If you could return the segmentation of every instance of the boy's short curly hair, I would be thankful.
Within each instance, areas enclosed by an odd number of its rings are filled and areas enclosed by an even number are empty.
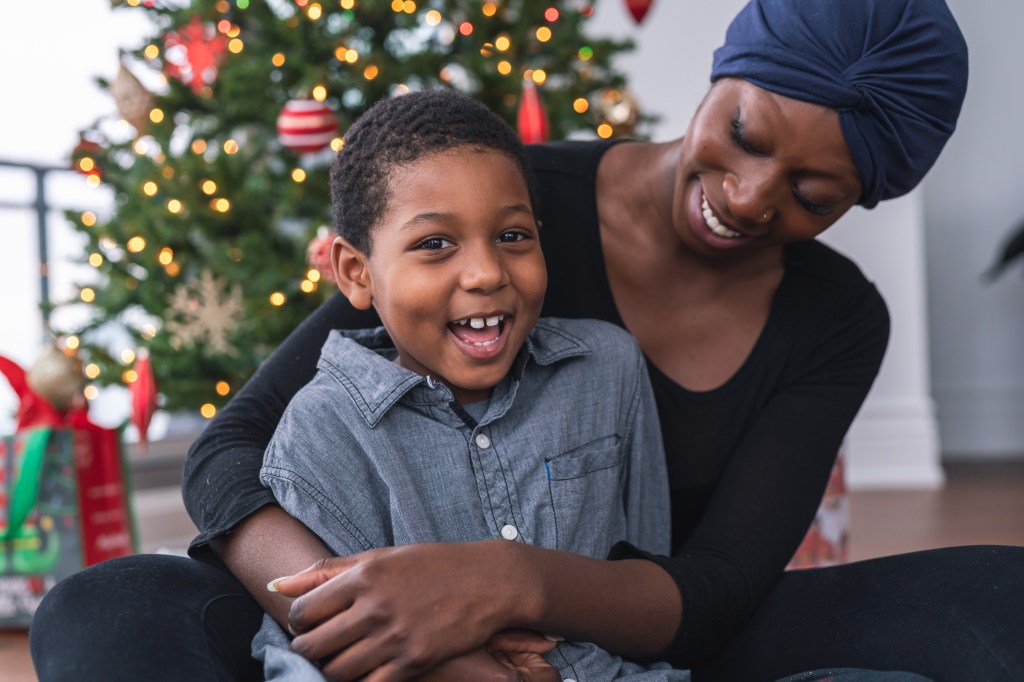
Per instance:
[[[331,169],[331,193],[333,224],[336,231],[354,247],[366,254],[370,254],[372,230],[386,212],[391,195],[390,181],[394,167],[411,163],[430,154],[450,151],[462,147],[491,149],[507,155],[521,171],[528,187],[532,203],[536,206],[536,196],[522,144],[508,124],[480,102],[447,89],[437,88],[388,98],[377,102],[358,118],[346,133],[343,148],[338,152]]]

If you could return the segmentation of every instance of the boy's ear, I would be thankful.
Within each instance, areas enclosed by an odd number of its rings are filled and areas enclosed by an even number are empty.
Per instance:
[[[354,247],[343,237],[337,236],[332,245],[331,259],[336,280],[339,288],[355,308],[362,310],[367,310],[372,306],[373,298],[372,281],[366,256]]]

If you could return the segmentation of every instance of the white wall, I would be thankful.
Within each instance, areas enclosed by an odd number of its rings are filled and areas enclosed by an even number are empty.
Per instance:
[[[111,12],[110,0],[58,0],[48,3],[6,3],[0,25],[0,83],[6,96],[0,119],[0,158],[49,165],[67,165],[70,151],[78,141],[77,132],[96,118],[114,110],[114,102],[93,83],[96,76],[114,77],[118,68],[117,46],[132,46],[148,32],[141,12]],[[0,234],[4,240],[0,253],[0,352],[26,366],[36,358],[44,339],[39,311],[38,256],[35,213],[31,210],[0,211]],[[68,264],[81,248],[81,239],[66,226],[59,210],[49,216],[50,291],[52,300],[64,300],[75,295],[71,280],[81,273]],[[56,208],[99,209],[110,201],[102,191],[87,188],[79,175],[53,176],[48,200],[61,202]],[[0,168],[0,202],[32,202],[35,182],[33,174]],[[128,407],[123,397],[108,392],[94,412],[103,416],[98,420],[111,426],[126,417]],[[0,433],[9,433],[13,427],[12,413],[18,403],[0,376]],[[105,409],[106,398],[113,399]]]
[[[970,78],[968,95],[957,131],[930,176],[925,191],[932,380],[944,452],[959,458],[1024,457],[1024,271],[1019,265],[993,284],[982,283],[981,274],[989,267],[1002,240],[1024,215],[1024,79],[1020,70],[1024,63],[1024,43],[1019,35],[1024,24],[1024,4],[1018,2],[980,3],[969,0],[950,0],[950,4],[970,45]]]

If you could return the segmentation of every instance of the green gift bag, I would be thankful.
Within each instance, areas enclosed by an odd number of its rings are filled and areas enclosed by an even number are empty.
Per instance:
[[[73,428],[34,428],[0,439],[0,627],[23,627],[29,624],[37,606],[47,591],[61,579],[93,563],[132,553],[137,545],[118,431],[84,423]]]

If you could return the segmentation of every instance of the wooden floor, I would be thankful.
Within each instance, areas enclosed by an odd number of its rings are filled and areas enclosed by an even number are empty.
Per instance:
[[[947,487],[938,491],[881,491],[852,493],[850,500],[851,526],[850,560],[858,560],[923,549],[970,544],[1001,544],[1024,545],[1024,462],[1008,464],[947,464]],[[27,682],[36,680],[28,654],[27,636],[24,632],[0,632],[0,682]]]
[[[852,493],[850,497],[851,519],[850,560],[859,560],[924,549],[973,544],[1003,544],[1024,546],[1024,462],[1007,463],[947,463],[945,467],[948,479],[944,489],[937,491],[884,491]]]

